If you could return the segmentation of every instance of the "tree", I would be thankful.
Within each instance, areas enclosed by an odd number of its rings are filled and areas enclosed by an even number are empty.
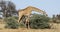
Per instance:
[[[55,15],[53,15],[53,19],[55,19]]]
[[[9,1],[7,3],[7,14],[8,18],[9,16],[13,16],[11,15],[17,12],[16,9],[15,4],[13,2]]]
[[[10,1],[0,1],[0,5],[2,9],[4,15],[2,16],[7,17],[12,16],[12,14],[17,13],[16,8],[14,3]]]
[[[6,2],[2,0],[0,2],[1,11],[0,9],[0,11],[4,12],[3,13],[3,16],[5,16],[5,13],[6,9],[5,11],[6,7],[6,5],[5,7]]]
[[[60,15],[56,15],[57,19],[60,20]]]

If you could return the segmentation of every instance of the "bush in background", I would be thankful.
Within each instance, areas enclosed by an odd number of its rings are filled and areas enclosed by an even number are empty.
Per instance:
[[[52,19],[53,23],[60,23],[60,15],[56,14],[58,15],[53,15]]]

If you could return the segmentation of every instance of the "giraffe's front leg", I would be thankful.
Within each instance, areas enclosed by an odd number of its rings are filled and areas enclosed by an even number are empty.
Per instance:
[[[29,26],[29,16],[26,20],[26,26],[29,30],[30,27]]]
[[[18,24],[20,21],[20,16],[18,19]]]

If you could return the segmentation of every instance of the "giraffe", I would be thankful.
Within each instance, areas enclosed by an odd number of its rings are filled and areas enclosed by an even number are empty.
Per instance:
[[[28,29],[29,27],[29,17],[32,11],[35,11],[45,15],[46,16],[47,16],[46,12],[41,10],[37,8],[32,6],[28,6],[28,7],[24,9],[18,10],[18,16],[19,14],[18,18],[19,16],[18,22],[22,22],[21,21],[22,16],[27,16],[25,23],[26,24],[28,24]]]

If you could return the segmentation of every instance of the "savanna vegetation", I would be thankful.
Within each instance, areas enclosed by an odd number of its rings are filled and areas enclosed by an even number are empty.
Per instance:
[[[30,18],[30,27],[32,28],[39,29],[43,29],[50,28],[49,22],[50,18],[45,16],[45,15],[33,14]]]
[[[11,1],[0,1],[0,7],[3,8],[0,10],[0,12],[2,12],[3,13],[3,17],[2,18],[0,18],[1,20],[0,20],[0,23],[3,20],[3,21],[5,25],[4,26],[6,30],[7,27],[8,29],[18,29],[18,28],[26,28],[24,23],[18,23],[17,21],[18,21],[18,13],[17,13],[18,11],[16,10],[15,4],[12,2]],[[60,15],[53,15],[53,17],[51,18],[44,15],[41,15],[41,14],[32,14],[32,15],[29,20],[30,21],[30,24],[29,25],[31,29],[51,29],[51,28],[54,24],[59,23],[60,24]],[[50,25],[51,23],[53,23],[53,25]],[[7,4],[7,2],[9,3]],[[44,31],[44,32],[46,32]],[[17,16],[16,15],[17,15]],[[24,18],[23,19],[24,19]],[[1,23],[0,24],[1,24]],[[57,25],[56,25],[57,26]],[[55,26],[54,26],[55,27]],[[60,26],[59,26],[60,27]],[[20,30],[19,30],[20,31]],[[31,30],[32,31],[32,30]],[[51,32],[51,31],[50,31]]]

